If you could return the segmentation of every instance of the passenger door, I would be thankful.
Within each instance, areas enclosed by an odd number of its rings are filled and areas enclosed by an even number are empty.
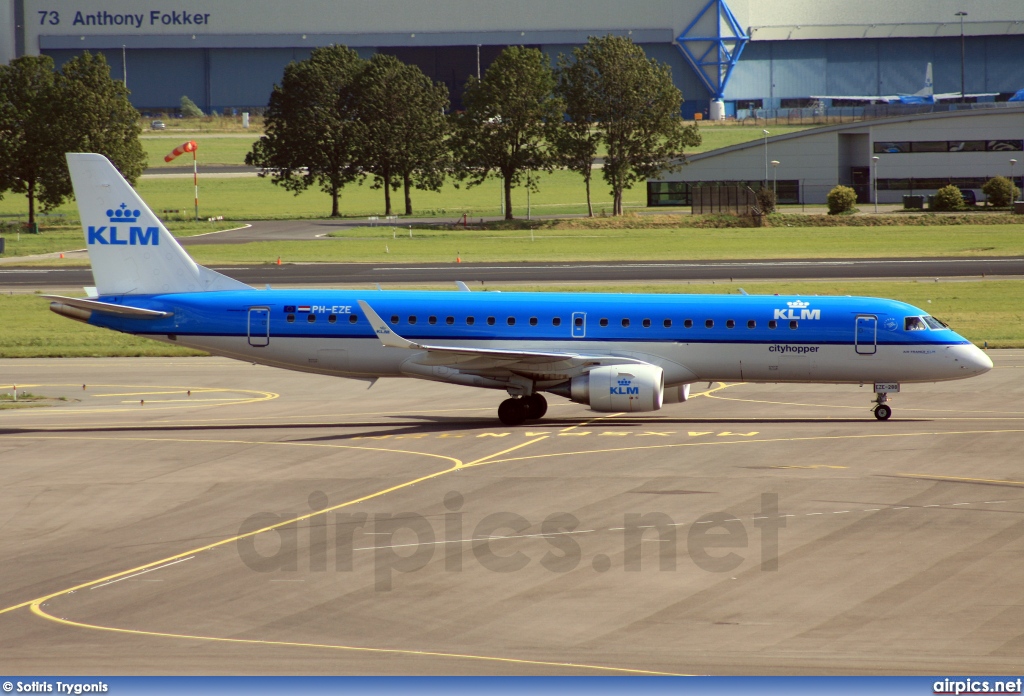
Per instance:
[[[269,343],[270,324],[269,319],[269,309],[264,307],[255,307],[249,309],[248,318],[248,341],[250,346],[257,347],[266,347]]]
[[[857,354],[864,355],[875,355],[877,348],[877,316],[873,315],[860,315],[856,317],[855,342],[855,350]]]

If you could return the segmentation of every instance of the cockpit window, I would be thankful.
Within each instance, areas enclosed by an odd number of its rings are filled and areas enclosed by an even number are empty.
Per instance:
[[[905,317],[904,324],[904,331],[920,331],[927,330],[928,326],[921,317],[912,316],[910,317]]]
[[[949,328],[948,325],[943,322],[942,321],[931,316],[925,316],[923,319],[931,329],[936,330]]]

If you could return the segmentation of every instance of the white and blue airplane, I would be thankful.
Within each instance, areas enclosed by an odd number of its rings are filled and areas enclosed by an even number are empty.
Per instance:
[[[983,374],[993,367],[988,355],[923,310],[894,300],[860,297],[384,291],[301,289],[256,289],[195,263],[107,159],[97,154],[67,154],[96,285],[86,300],[49,295],[51,311],[89,324],[262,365],[375,382],[380,377],[408,377],[508,392],[498,409],[499,419],[508,426],[543,417],[547,409],[544,393],[567,398],[599,412],[650,412],[688,399],[690,385],[699,381],[873,384],[875,395],[874,415],[883,421],[893,413],[887,397],[903,384],[960,379]]]
[[[864,95],[821,95],[811,96],[811,99],[819,100],[823,99],[874,102],[878,101],[886,103],[895,102],[914,105],[923,104],[933,104],[937,101],[965,98],[973,98],[995,96],[999,93],[969,93],[963,94],[959,92],[935,93],[934,88],[932,63],[928,62],[926,68],[924,87],[912,94],[897,94],[868,96]]]

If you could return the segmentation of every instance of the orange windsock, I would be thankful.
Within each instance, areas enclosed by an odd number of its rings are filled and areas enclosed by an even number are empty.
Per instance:
[[[170,162],[179,156],[187,152],[193,152],[197,150],[197,143],[194,141],[188,141],[176,148],[169,154],[164,157],[165,162]]]

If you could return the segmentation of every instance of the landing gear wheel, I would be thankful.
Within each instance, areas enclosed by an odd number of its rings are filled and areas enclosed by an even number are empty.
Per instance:
[[[522,424],[527,418],[527,408],[523,399],[509,398],[504,401],[499,405],[498,412],[499,419],[504,425],[513,426]]]
[[[526,418],[532,420],[541,418],[546,414],[548,406],[545,398],[540,394],[534,394],[521,399],[526,411]]]
[[[877,419],[883,421],[888,420],[892,414],[892,410],[891,407],[885,404],[880,404],[874,408],[874,414]]]

